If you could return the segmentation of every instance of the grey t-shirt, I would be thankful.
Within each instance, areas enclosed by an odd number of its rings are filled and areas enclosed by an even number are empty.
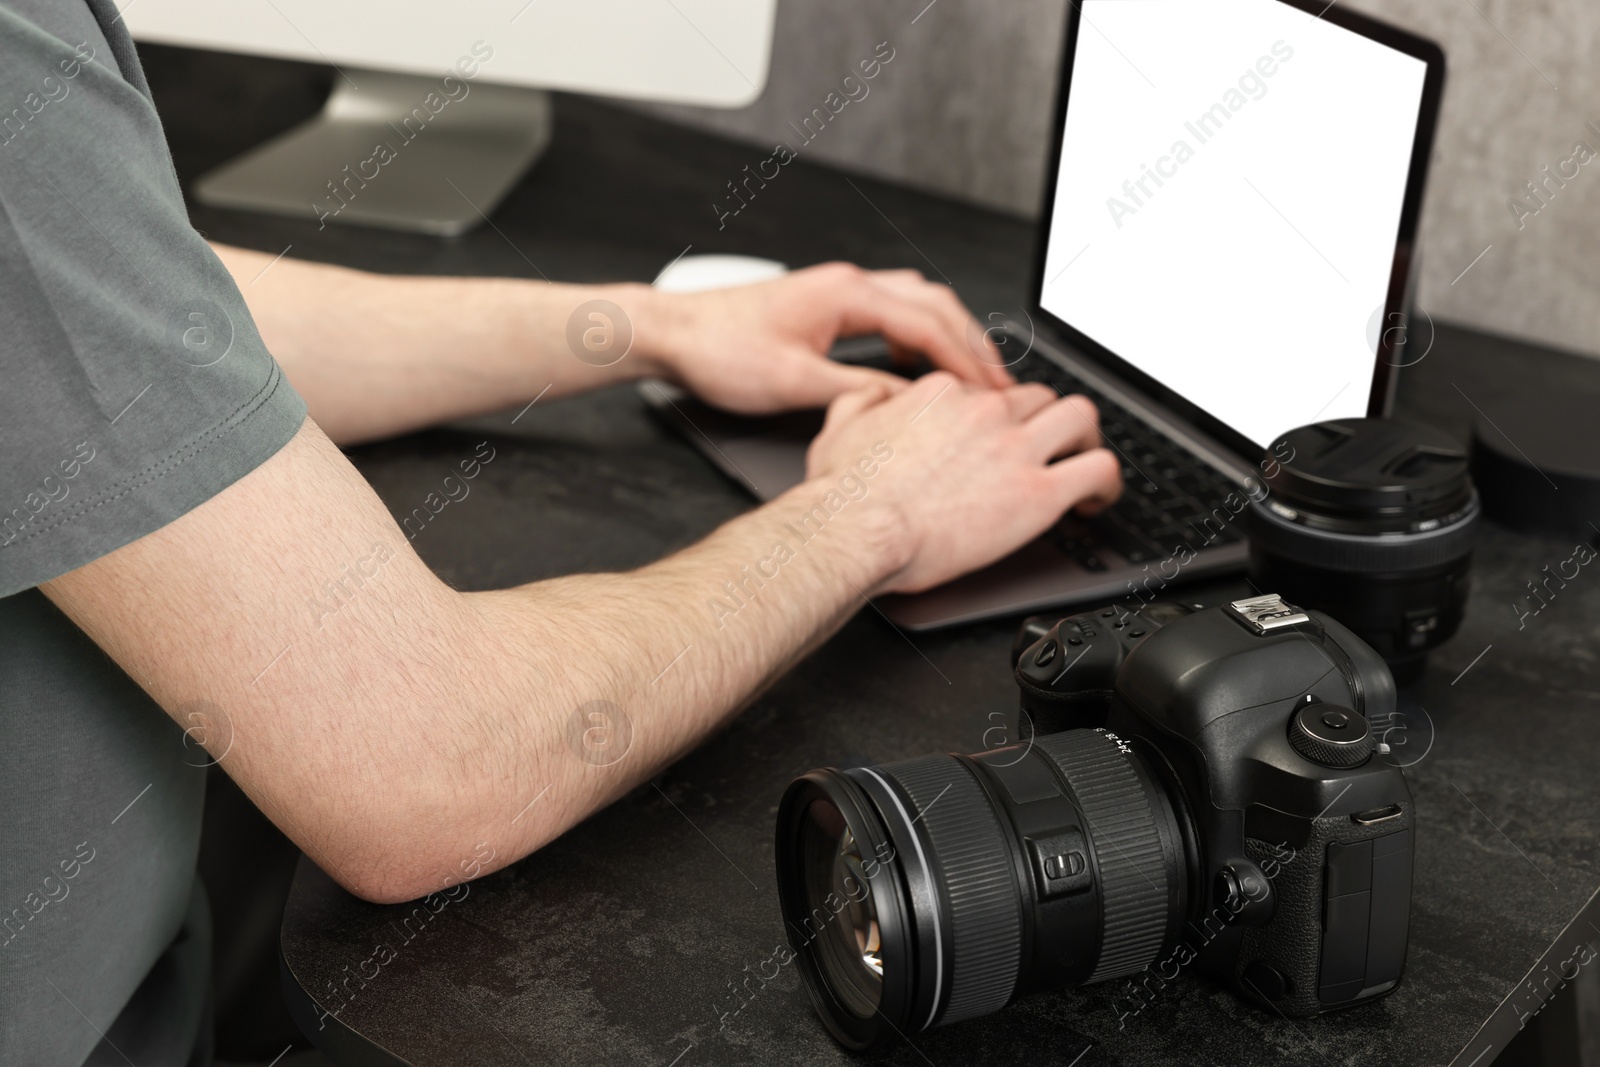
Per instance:
[[[190,225],[163,135],[130,39],[110,0],[0,0],[0,640],[0,1064],[134,1063],[141,1067],[189,1064],[201,1049],[209,926],[194,875],[207,754],[34,588],[165,525],[209,499],[272,456],[301,426],[306,409],[265,349],[232,279]]]

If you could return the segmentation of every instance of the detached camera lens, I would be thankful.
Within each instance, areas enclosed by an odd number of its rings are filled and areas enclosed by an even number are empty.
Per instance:
[[[792,783],[780,806],[777,833],[778,882],[786,929],[814,1005],[836,1038],[855,1050],[878,1047],[906,1034],[995,1012],[1026,991],[1048,985],[1103,981],[1145,969],[1178,933],[1188,898],[1189,862],[1179,808],[1152,760],[1105,731],[1076,730],[1037,738],[1033,744],[970,756],[938,755],[875,767],[816,770]]]
[[[1252,504],[1249,523],[1251,580],[1258,589],[1272,589],[1296,604],[1325,611],[1381,653],[1400,682],[1419,674],[1427,652],[1454,635],[1464,616],[1472,547],[1481,513],[1464,450],[1445,434],[1431,428],[1382,419],[1340,419],[1300,428],[1278,438],[1263,461],[1269,493]]]

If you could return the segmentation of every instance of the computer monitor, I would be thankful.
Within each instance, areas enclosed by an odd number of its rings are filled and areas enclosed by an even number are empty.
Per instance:
[[[1045,238],[1035,299],[1047,320],[1092,356],[1130,376],[1236,448],[1255,451],[1291,428],[1324,419],[1381,414],[1387,404],[1394,331],[1403,300],[1443,75],[1443,55],[1430,43],[1319,0],[1084,0],[1071,11],[1055,169],[1045,207]]]
[[[134,0],[122,9],[135,40],[327,63],[335,68],[333,92],[319,116],[199,179],[194,190],[201,203],[307,217],[325,225],[345,222],[453,235],[481,222],[544,149],[552,130],[548,89],[727,108],[746,106],[760,95],[767,79],[777,0],[371,0]]]

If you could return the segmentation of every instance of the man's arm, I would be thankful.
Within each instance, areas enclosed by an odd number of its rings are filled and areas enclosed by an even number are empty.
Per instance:
[[[928,283],[913,271],[868,272],[842,263],[810,268],[771,282],[700,294],[666,294],[640,284],[585,286],[511,279],[380,275],[213,244],[241,291],[264,340],[328,437],[342,444],[385,437],[455,418],[501,410],[639,377],[660,377],[684,384],[711,403],[748,414],[826,405],[836,396],[874,381],[879,373],[822,359],[836,337],[877,333],[972,382],[998,387],[1011,384],[997,350],[947,287]]]
[[[222,709],[204,741],[261,809],[346,888],[375,902],[408,900],[477,873],[486,842],[500,867],[537,849],[698,742],[877,592],[925,588],[998,558],[1042,530],[1073,504],[1101,505],[1119,492],[1116,462],[1100,448],[1092,407],[1035,385],[979,391],[938,372],[909,386],[885,385],[841,396],[810,453],[808,481],[675,556],[628,574],[580,575],[492,593],[457,594],[428,571],[365,481],[312,422],[266,464],[170,525],[41,588],[174,716],[198,699]],[[619,762],[602,766],[583,758],[584,706],[618,707],[631,728],[631,748]]]

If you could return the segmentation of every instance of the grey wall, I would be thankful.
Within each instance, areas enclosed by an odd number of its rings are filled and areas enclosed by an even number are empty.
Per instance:
[[[1600,356],[1600,159],[1582,169],[1519,229],[1507,203],[1539,170],[1569,157],[1577,140],[1600,150],[1600,101],[1600,3],[1595,0],[1338,0],[1440,40],[1451,64],[1424,220],[1421,303],[1434,316]],[[934,0],[782,0],[770,84],[755,106],[732,112],[656,107],[657,112],[771,148],[774,139],[796,140],[786,126],[810,113],[883,40],[896,50],[863,99],[850,103],[802,154],[1022,214],[1036,213],[1066,0]]]

